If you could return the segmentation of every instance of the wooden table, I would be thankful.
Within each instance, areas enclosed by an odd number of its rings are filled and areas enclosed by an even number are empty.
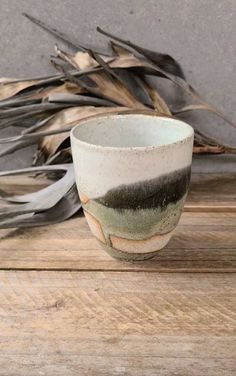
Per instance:
[[[103,251],[92,236],[82,215],[60,224],[29,230],[0,230],[0,375],[9,376],[45,375],[50,376],[91,375],[186,376],[236,376],[236,179],[236,175],[227,175],[222,176],[212,175],[193,176],[191,190],[185,210],[175,234],[169,244],[154,260],[136,263],[127,263],[114,260]],[[26,190],[23,185],[17,189]]]

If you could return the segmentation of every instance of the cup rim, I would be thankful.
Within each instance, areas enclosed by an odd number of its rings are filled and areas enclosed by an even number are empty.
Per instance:
[[[194,129],[186,122],[171,116],[159,115],[152,113],[134,112],[132,113],[127,113],[103,114],[94,116],[90,116],[84,119],[78,120],[78,123],[71,129],[70,134],[70,138],[79,145],[89,149],[113,151],[113,152],[117,151],[121,152],[122,151],[142,151],[161,150],[186,143],[193,139],[194,133]],[[105,146],[97,144],[91,143],[78,139],[74,134],[79,127],[83,124],[88,123],[96,118],[100,119],[104,119],[122,117],[129,117],[132,116],[136,117],[138,116],[147,117],[155,117],[159,119],[166,120],[170,122],[174,122],[178,121],[183,125],[188,132],[188,134],[179,140],[172,142],[160,145],[141,146],[125,147]]]

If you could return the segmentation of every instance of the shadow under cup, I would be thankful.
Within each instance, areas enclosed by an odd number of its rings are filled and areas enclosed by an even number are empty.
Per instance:
[[[190,179],[192,155],[193,137],[194,133],[192,128],[184,122],[170,118],[151,115],[137,114],[128,114],[126,115],[111,115],[82,121],[71,131],[71,145],[77,186],[87,221],[92,232],[106,251],[114,257],[127,260],[144,260],[152,257],[168,243],[179,220],[186,197]]]

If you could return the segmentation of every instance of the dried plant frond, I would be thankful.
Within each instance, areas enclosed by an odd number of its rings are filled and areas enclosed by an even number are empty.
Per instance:
[[[53,171],[65,173],[63,177],[37,192],[27,194],[18,196],[17,195],[9,196],[4,195],[3,199],[11,203],[9,206],[0,208],[0,228],[11,227],[24,227],[23,224],[30,226],[44,224],[47,220],[54,212],[55,217],[57,211],[58,220],[56,218],[54,220],[58,221],[62,213],[64,218],[70,215],[80,208],[80,205],[78,197],[76,197],[74,189],[75,183],[73,165],[71,164],[65,164],[63,165],[38,167],[9,171],[0,173],[0,179],[3,177],[15,175],[30,174],[37,172],[45,172],[47,173]],[[58,206],[64,206],[66,200],[67,204],[71,199],[73,203],[71,210],[67,211],[67,216],[63,211],[63,213],[58,210]]]
[[[40,81],[42,80],[31,80],[27,81],[17,82],[12,81],[8,82],[6,81],[0,84],[0,101],[12,97],[18,93],[26,89],[27,88],[34,86],[42,82]]]
[[[233,127],[236,126],[221,111],[208,104],[194,88],[187,82],[182,67],[172,56],[144,48],[130,41],[118,37],[99,28],[96,30],[110,39],[111,53],[107,55],[71,39],[63,33],[32,16],[24,14],[29,20],[73,48],[73,52],[64,51],[56,45],[55,50],[56,56],[51,57],[51,62],[58,72],[50,76],[19,79],[0,77],[0,130],[12,126],[17,128],[17,135],[0,139],[0,156],[10,155],[32,144],[38,144],[38,149],[32,163],[38,167],[0,173],[0,186],[2,176],[17,175],[16,179],[22,179],[22,174],[56,173],[58,178],[37,192],[20,196],[10,196],[0,188],[0,196],[5,205],[0,210],[0,228],[15,227],[28,227],[44,225],[64,220],[76,213],[81,207],[76,188],[70,146],[69,131],[82,120],[112,114],[122,114],[137,113],[175,117],[191,111],[202,110],[216,114]],[[172,106],[163,97],[160,88],[152,83],[149,78],[153,76],[167,79],[194,99],[194,103],[186,104],[180,108]],[[195,131],[193,154],[209,154],[236,153],[236,148],[224,144],[207,136],[204,132]]]
[[[82,107],[76,107],[67,109],[60,112],[51,119],[44,126],[41,130],[43,132],[44,130],[49,132],[52,131],[67,129],[69,128],[69,130],[78,123],[79,120],[85,119],[94,116],[98,115],[102,115],[110,113],[115,113],[119,110],[125,110],[125,108],[112,108],[100,107],[84,106]],[[69,131],[61,133],[48,137],[43,137],[39,142],[39,148],[47,155],[51,156],[59,150],[60,146],[69,136]]]

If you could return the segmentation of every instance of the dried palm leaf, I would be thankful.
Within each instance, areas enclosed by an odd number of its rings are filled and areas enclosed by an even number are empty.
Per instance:
[[[36,140],[28,139],[30,140],[21,140],[17,142],[15,142],[13,146],[12,144],[11,146],[0,151],[0,157],[11,154],[17,151],[34,144],[38,141]],[[39,129],[51,119],[52,119],[53,115],[39,121],[35,124],[34,125],[23,130],[22,129],[21,136],[22,136],[26,134],[34,132]]]
[[[36,98],[40,98],[44,101],[48,100],[49,97],[56,94],[65,94],[63,95],[70,94],[82,94],[86,93],[86,90],[78,85],[68,82],[65,82],[65,83],[59,86],[51,87],[47,88],[43,91],[35,95]]]
[[[46,211],[33,214],[32,213],[25,215],[19,216],[6,220],[0,220],[0,229],[9,228],[26,228],[42,226],[48,225],[56,223],[61,222],[69,218],[78,212],[81,207],[81,205],[75,184],[73,184],[70,190],[51,208]]]
[[[10,99],[6,100],[0,101],[0,109],[8,108],[12,107],[16,107],[24,105],[38,103],[40,102],[40,98],[31,98],[23,96],[17,96],[19,97],[14,97]]]
[[[64,163],[71,163],[72,161],[71,149],[69,146],[68,148],[64,148],[55,153],[48,157],[46,162],[44,163],[47,165],[59,164]]]
[[[97,27],[97,31],[102,34],[130,47],[142,55],[162,69],[167,72],[183,79],[185,78],[183,71],[179,63],[172,57],[170,55],[164,54],[154,51],[143,48],[131,42],[117,37],[112,34],[107,32],[103,30],[99,27]]]
[[[14,227],[17,221],[17,227],[21,223],[27,224],[28,226],[41,224],[48,220],[48,216],[54,216],[56,221],[56,215],[60,218],[69,217],[73,211],[73,213],[80,208],[79,199],[75,195],[74,186],[75,188],[74,170],[72,164],[63,164],[65,165],[51,166],[44,166],[4,172],[0,173],[0,177],[5,176],[19,175],[40,172],[65,172],[64,176],[50,185],[36,192],[18,196],[17,195],[9,196],[4,195],[3,199],[11,203],[16,203],[18,204],[0,208],[0,227]],[[66,201],[68,205],[68,200],[73,202],[67,207]],[[65,212],[65,206],[71,210]],[[57,209],[61,207],[62,213]],[[74,203],[76,203],[75,207],[72,209]]]
[[[63,33],[59,31],[54,28],[51,28],[50,26],[34,17],[26,13],[22,13],[22,15],[29,19],[30,21],[39,26],[51,34],[55,36],[59,39],[64,42],[71,47],[77,50],[85,50],[85,48],[83,46],[76,43],[71,42],[67,36]]]
[[[171,113],[166,103],[156,90],[144,77],[139,77],[139,76],[135,78],[138,80],[138,81],[141,87],[142,87],[149,97],[151,101],[153,107],[157,112],[159,114],[167,115],[171,116]]]
[[[91,73],[89,77],[96,86],[91,87],[85,86],[85,88],[94,94],[105,98],[111,100],[117,104],[132,108],[145,108],[145,106],[137,100],[127,87],[117,75],[109,70],[109,67],[105,61],[99,55],[95,53],[90,50],[90,54],[81,52],[76,54],[74,56],[62,51],[57,48],[56,51],[65,61],[70,63],[74,67],[80,70],[86,69],[94,67],[98,65],[102,66],[104,72]],[[83,85],[80,80],[79,84]]]
[[[20,79],[22,80],[16,79],[8,78],[0,78],[0,101],[3,101],[9,98],[11,98],[17,94],[22,92],[26,90],[26,89],[30,89],[34,88],[38,90],[39,87],[45,87],[45,85],[55,84],[62,83],[60,82],[66,78],[63,74],[57,74],[55,75],[30,79]],[[79,76],[88,75],[96,71],[100,71],[100,66],[95,68],[86,69],[79,72],[74,70],[70,71],[71,75]],[[40,92],[34,92],[32,97],[26,95],[24,99],[41,99]],[[83,93],[85,89],[79,88],[81,89],[77,88],[77,92]],[[71,86],[70,82],[68,86]],[[45,90],[47,91],[47,87]]]
[[[233,127],[236,127],[236,125],[230,120],[219,110],[210,105],[203,100],[200,95],[191,85],[187,83],[183,74],[182,69],[175,59],[174,59],[168,55],[164,55],[150,50],[145,49],[137,45],[125,40],[120,38],[97,27],[97,31],[104,35],[109,37],[120,42],[125,45],[130,47],[145,57],[148,61],[151,66],[156,70],[165,78],[169,79],[174,83],[181,88],[195,99],[201,103],[203,109],[212,112],[216,114]],[[193,111],[195,108],[192,108]]]
[[[6,156],[7,155],[12,154],[19,150],[21,150],[27,147],[35,144],[37,142],[34,140],[26,140],[24,141],[19,141],[12,145],[8,147],[3,149],[3,151],[1,147],[0,153],[0,157]]]
[[[18,141],[29,140],[37,140],[43,137],[51,136],[63,133],[69,132],[72,128],[72,127],[76,125],[79,120],[71,122],[68,126],[64,127],[61,128],[55,125],[55,129],[54,129],[27,134],[22,134],[18,136],[9,137],[0,139],[0,144],[4,144],[13,143]],[[129,114],[129,113],[133,114],[138,113],[145,114],[149,114],[153,112],[150,108],[150,110],[142,110],[128,109],[124,107],[107,108],[104,112],[99,113],[102,109],[103,108],[98,108],[92,107],[94,113],[84,117],[80,120],[82,120],[90,118],[97,117],[100,115],[104,116],[104,115],[112,113],[119,115],[120,114]],[[83,110],[83,107],[79,108]],[[155,112],[154,113],[157,115]]]
[[[48,174],[54,172],[60,173],[59,180],[37,192],[21,196],[9,196],[0,189],[1,198],[12,205],[0,209],[0,228],[15,227],[27,227],[43,225],[66,219],[79,210],[80,204],[75,185],[68,131],[82,120],[112,113],[116,114],[143,113],[170,116],[178,116],[185,112],[196,110],[206,110],[214,113],[221,117],[230,124],[234,126],[220,111],[207,104],[196,91],[187,82],[180,64],[171,56],[143,48],[131,42],[117,37],[100,29],[97,30],[117,42],[111,42],[112,54],[108,56],[72,41],[61,32],[26,14],[26,17],[75,49],[76,53],[71,54],[62,50],[56,46],[56,56],[52,60],[55,67],[60,73],[50,76],[21,79],[7,78],[0,78],[0,128],[2,129],[13,125],[23,129],[19,135],[0,139],[0,144],[12,144],[0,151],[0,156],[7,155],[32,144],[38,143],[39,149],[34,158],[34,164],[46,163],[46,166],[3,173],[0,176],[15,174],[24,174],[44,172]],[[156,88],[147,80],[146,75],[159,76],[166,78],[188,93],[194,99],[196,103],[177,108],[171,110]],[[218,142],[199,132],[195,132],[194,153],[235,153],[236,149]],[[62,171],[66,174],[61,177]]]
[[[0,101],[11,97],[24,90],[25,89],[41,83],[43,81],[39,80],[27,80],[29,81],[13,82],[6,82],[6,81],[0,85]]]
[[[127,49],[120,45],[110,40],[110,43],[112,50],[119,59],[116,59],[109,64],[110,67],[118,69],[124,74],[125,71],[125,82],[132,80],[132,84],[135,85],[133,91],[135,91],[137,97],[138,91],[142,90],[142,94],[145,94],[148,99],[148,103],[152,104],[152,106],[158,113],[162,114],[172,115],[167,105],[163,99],[159,94],[155,88],[148,82],[144,76],[139,75],[133,71],[128,70],[124,68],[130,68],[130,64],[133,68],[134,61],[136,61],[136,68],[144,64],[137,59],[136,59],[134,55]],[[143,98],[142,102],[146,104],[146,102]],[[136,86],[138,82],[138,87]]]
[[[48,95],[48,102],[59,103],[64,103],[80,105],[85,105],[102,106],[113,107],[116,105],[113,102],[99,98],[91,97],[92,96],[77,95],[71,94],[57,93],[53,93]]]
[[[22,13],[22,15],[29,19],[29,20],[43,29],[65,43],[69,46],[76,50],[86,51],[87,49],[86,47],[82,45],[77,43],[78,42],[71,41],[69,37],[60,31],[59,31],[55,28],[53,28],[40,20],[26,13]]]
[[[220,143],[216,140],[215,140],[201,132],[197,130],[195,130],[195,136],[194,149],[193,149],[195,154],[220,154],[225,153],[236,154],[236,148]]]
[[[145,68],[153,68],[160,75],[164,77],[169,79],[184,90],[202,104],[202,109],[213,112],[223,119],[232,126],[235,126],[230,120],[226,118],[222,112],[206,103],[191,85],[190,85],[185,81],[185,77],[182,69],[180,65],[174,58],[169,55],[164,54],[154,51],[143,48],[129,41],[125,40],[105,31],[98,27],[97,31],[108,37],[113,39],[125,45],[134,50],[146,58],[150,65]],[[47,25],[41,21],[31,16],[26,15],[30,20],[43,28],[54,35],[59,38],[64,37],[64,35],[56,30]],[[86,51],[89,49],[87,47],[78,45],[78,49]],[[127,53],[128,49],[122,49],[123,54],[127,59]],[[116,46],[116,50],[120,49],[121,52],[122,47]],[[68,43],[68,38],[65,38],[66,40]],[[74,44],[74,48],[75,46],[78,44]],[[192,108],[193,111],[196,108]],[[140,66],[140,60],[139,63]]]
[[[63,72],[67,79],[74,83],[78,85],[82,85],[90,94],[97,96],[101,96],[104,94],[97,88],[93,86],[88,86],[85,82],[78,79],[81,75],[85,76],[87,74],[84,72],[89,72],[90,75],[95,72],[103,71],[103,67],[99,66],[97,62],[93,59],[92,61],[88,53],[78,53],[74,55],[67,54],[63,52],[57,48],[57,52],[61,57],[65,61],[70,62],[70,64],[79,69],[75,62],[80,59],[81,65],[86,67],[90,63],[96,67],[85,69],[79,70],[77,74],[72,75],[63,67],[53,61],[52,62],[56,69]],[[113,67],[113,65],[119,68],[119,77],[123,82],[128,89],[139,102],[146,105],[146,101],[142,99],[142,95],[140,100],[140,95],[142,92],[142,87],[138,85],[135,76],[134,72],[129,72],[128,69],[123,69],[123,58],[118,60],[114,58],[105,58],[103,62],[107,63],[106,68]],[[142,67],[142,64],[137,61],[137,65]],[[125,65],[129,64],[130,66],[130,61],[126,62],[125,58]],[[117,100],[114,98],[112,103],[116,103]],[[90,84],[93,81],[90,79]]]
[[[9,109],[0,110],[0,120],[12,117],[16,117],[23,114],[36,114],[49,111],[56,110],[60,110],[65,107],[68,107],[68,104],[64,103],[49,103],[43,102],[45,103],[39,103],[31,105],[27,105]]]
[[[56,134],[49,137],[44,137],[40,140],[39,144],[39,148],[47,155],[51,157],[58,151],[61,145],[69,136],[69,130],[74,126],[81,120],[91,117],[101,115],[112,113],[117,113],[117,111],[124,111],[127,109],[122,107],[120,108],[116,107],[114,108],[98,107],[86,106],[81,107],[76,107],[67,109],[60,112],[53,118],[46,123],[42,129],[42,133],[44,130],[47,132],[67,129],[67,132]]]

